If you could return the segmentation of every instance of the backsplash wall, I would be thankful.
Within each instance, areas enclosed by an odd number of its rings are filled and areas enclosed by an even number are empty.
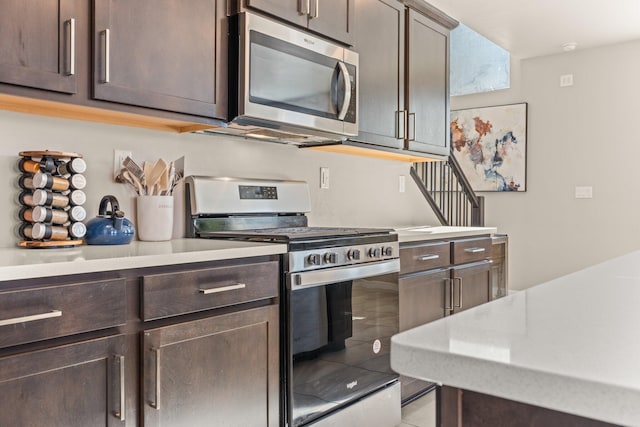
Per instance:
[[[185,174],[304,180],[308,182],[311,190],[312,208],[309,218],[311,225],[364,226],[438,225],[437,220],[409,175],[410,164],[407,163],[305,150],[290,146],[235,138],[193,134],[172,134],[163,132],[0,111],[0,131],[2,135],[0,147],[0,165],[6,176],[2,183],[2,203],[5,207],[0,212],[0,247],[14,247],[19,239],[14,231],[20,223],[17,216],[19,208],[17,179],[20,173],[17,168],[18,152],[44,149],[77,152],[83,155],[87,163],[87,201],[85,205],[89,219],[96,215],[100,199],[107,194],[115,195],[127,217],[135,221],[135,194],[129,186],[112,182],[113,149],[131,150],[136,161],[154,161],[159,157],[172,160],[185,155]],[[319,189],[320,166],[330,168],[330,189]],[[398,192],[398,175],[406,176],[406,193]],[[175,202],[179,214],[184,210],[184,199],[178,191]],[[174,234],[179,236],[183,231],[181,221]]]

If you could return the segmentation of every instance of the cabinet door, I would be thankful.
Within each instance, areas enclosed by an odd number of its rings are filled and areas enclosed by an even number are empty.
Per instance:
[[[221,59],[226,57],[226,49],[222,42],[226,33],[225,1],[221,0],[191,0],[187,2],[176,0],[94,0],[94,95],[96,99],[208,117],[226,118],[226,92],[221,89],[226,83],[226,58],[223,64]]]
[[[453,300],[453,313],[457,313],[484,303],[490,300],[490,261],[484,261],[479,263],[470,264],[452,268]]]
[[[246,0],[246,6],[262,11],[300,26],[306,27],[307,23],[311,0]]]
[[[408,150],[426,152],[441,155],[449,155],[448,63],[449,41],[449,31],[413,10],[408,9],[408,38],[407,43],[408,55],[407,64],[408,88],[407,92],[408,128]]]
[[[343,42],[350,45],[353,44],[354,20],[354,10],[355,0],[310,0],[310,7],[308,28],[326,36]]]
[[[77,70],[75,66],[76,41],[80,35],[76,33],[76,28],[79,24],[74,4],[75,0],[3,0],[0,4],[0,82],[66,93],[77,93]],[[87,24],[83,22],[82,29]]]
[[[279,361],[278,338],[278,306],[268,306],[154,329],[144,332],[143,346],[144,350],[143,361],[144,379],[143,394],[145,426],[236,426],[277,426],[279,422]]]
[[[444,317],[447,309],[449,299],[449,291],[448,280],[450,273],[449,269],[438,269],[418,274],[399,278],[399,293],[400,331],[402,331],[425,324],[434,320]]]
[[[125,421],[123,403],[125,395],[124,363],[125,349],[123,335],[89,341],[0,358],[0,425],[23,426],[44,426],[75,427],[98,426],[125,426]]]
[[[354,39],[354,46],[359,54],[359,92],[360,96],[359,113],[359,135],[356,139],[362,142],[395,148],[403,148],[405,131],[404,102],[404,74],[405,52],[404,48],[405,30],[405,6],[395,0],[355,0],[356,20]]]

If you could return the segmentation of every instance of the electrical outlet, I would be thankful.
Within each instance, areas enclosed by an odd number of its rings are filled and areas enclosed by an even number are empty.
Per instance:
[[[593,191],[591,186],[576,186],[575,189],[575,198],[578,199],[589,199],[593,198]]]
[[[573,86],[573,74],[567,74],[565,75],[561,75],[560,78],[560,87],[564,87]]]
[[[123,163],[126,158],[132,156],[132,151],[120,150],[114,149],[113,173],[113,177],[115,181],[115,178],[120,172],[123,167]]]
[[[399,187],[399,191],[400,193],[404,193],[406,189],[406,180],[405,175],[399,175],[399,179],[398,181]]]
[[[327,167],[321,167],[320,170],[320,188],[323,189],[328,189],[330,188],[329,173],[329,168]]]

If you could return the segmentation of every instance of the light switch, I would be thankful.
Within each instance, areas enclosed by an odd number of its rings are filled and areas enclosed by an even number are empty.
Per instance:
[[[399,175],[399,182],[398,180],[399,187],[399,191],[400,193],[404,193],[406,189],[406,182],[405,175]]]
[[[320,188],[323,189],[329,189],[330,187],[329,172],[329,168],[327,167],[321,167],[320,170]]]
[[[592,187],[590,186],[576,186],[575,189],[575,198],[579,199],[582,198],[582,199],[589,198],[589,199],[593,197]]]

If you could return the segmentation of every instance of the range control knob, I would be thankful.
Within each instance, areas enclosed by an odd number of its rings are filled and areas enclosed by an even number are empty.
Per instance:
[[[369,251],[369,257],[377,258],[380,257],[381,253],[381,249],[379,248],[370,248]]]
[[[324,259],[325,263],[330,264],[335,264],[337,261],[337,254],[334,252],[329,252],[324,254]]]
[[[359,260],[361,256],[361,254],[360,250],[356,249],[352,249],[347,252],[347,256],[348,260]]]
[[[385,256],[389,257],[393,255],[393,248],[391,247],[385,247],[384,249],[383,247],[383,252],[384,256]]]
[[[313,265],[320,265],[321,261],[321,258],[319,254],[310,254],[309,256],[308,254],[307,260],[308,264]]]

